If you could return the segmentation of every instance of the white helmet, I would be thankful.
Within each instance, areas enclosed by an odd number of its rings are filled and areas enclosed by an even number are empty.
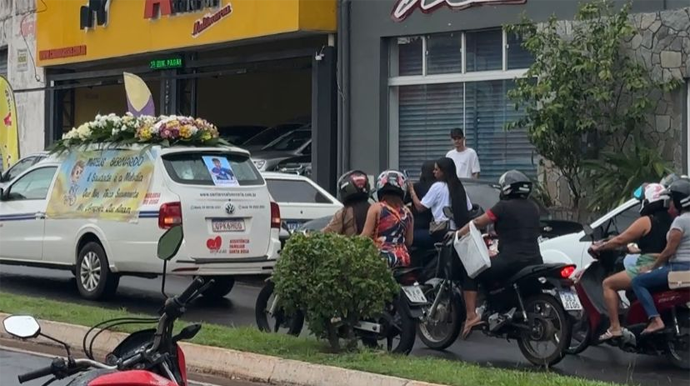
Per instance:
[[[642,196],[637,198],[641,200],[640,215],[648,215],[660,209],[667,209],[671,198],[669,192],[662,184],[656,183],[651,183],[647,184],[643,184],[640,190],[643,192]]]

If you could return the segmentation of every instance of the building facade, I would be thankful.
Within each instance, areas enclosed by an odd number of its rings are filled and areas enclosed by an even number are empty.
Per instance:
[[[216,124],[221,130],[242,127],[267,127],[294,121],[311,123],[313,138],[312,157],[319,161],[314,172],[325,187],[336,171],[336,147],[330,136],[336,132],[335,65],[336,0],[120,0],[100,1],[42,0],[47,9],[37,14],[37,64],[45,68],[49,87],[46,96],[46,143],[52,142],[69,129],[93,118],[98,113],[126,113],[127,107],[122,72],[135,73],[146,82],[153,96],[157,114],[186,114],[203,117]]]
[[[0,0],[0,74],[8,79],[15,92],[15,99],[17,107],[20,155],[24,155],[42,150],[44,146],[44,125],[45,75],[44,70],[38,66],[34,60],[37,56],[36,47],[36,0]]]
[[[523,130],[504,131],[505,124],[517,118],[519,113],[505,94],[514,86],[514,79],[523,76],[533,60],[529,53],[522,49],[519,38],[506,33],[503,26],[519,21],[522,14],[540,23],[553,15],[567,24],[576,14],[579,1],[518,0],[474,1],[416,0],[344,0],[341,6],[339,50],[343,97],[340,107],[341,168],[360,168],[372,174],[385,168],[399,168],[417,174],[423,161],[436,159],[452,148],[449,136],[450,128],[465,129],[468,145],[478,151],[483,177],[493,180],[507,170],[515,168],[534,176],[539,168],[539,159]],[[669,94],[656,94],[657,110],[649,119],[650,129],[678,167],[687,167],[686,144],[688,140],[688,100],[687,79],[690,75],[690,12],[687,1],[634,0],[632,8],[632,17],[639,34],[625,46],[656,77],[681,79],[685,84],[682,89]]]

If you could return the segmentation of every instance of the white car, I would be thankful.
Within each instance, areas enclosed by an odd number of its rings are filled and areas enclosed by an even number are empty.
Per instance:
[[[580,232],[556,237],[540,243],[541,252],[545,262],[553,263],[557,262],[570,263],[576,264],[578,270],[584,269],[593,259],[587,252],[592,243],[590,237],[586,235],[584,230]],[[603,216],[592,223],[590,227],[594,229],[600,228],[603,235],[618,235],[624,231],[639,217],[640,201],[636,199],[631,199]]]
[[[273,200],[279,205],[283,223],[290,231],[294,231],[307,221],[333,215],[344,206],[334,197],[310,179],[301,175],[282,173],[263,172],[263,176],[266,181]],[[289,233],[281,228],[281,239],[286,239]]]
[[[21,158],[15,163],[9,167],[6,171],[0,173],[0,189],[5,184],[15,178],[34,165],[48,157],[49,153],[45,151],[41,152],[37,152]]]
[[[157,258],[157,241],[166,228],[182,223],[185,241],[179,252],[168,264],[168,271],[178,275],[215,277],[215,283],[205,295],[211,297],[224,297],[232,288],[235,276],[271,274],[279,248],[280,211],[277,204],[271,201],[266,182],[250,160],[248,151],[237,148],[154,147],[150,148],[134,147],[135,151],[117,150],[89,153],[88,158],[80,151],[74,151],[62,156],[52,156],[33,166],[0,189],[0,263],[71,270],[75,273],[78,288],[82,296],[89,299],[99,299],[115,293],[121,275],[153,277],[162,273],[162,264]],[[127,201],[137,182],[142,184],[135,201]],[[217,160],[227,174],[219,176],[213,167]],[[147,154],[145,161],[129,154]],[[122,200],[110,201],[113,196]]]

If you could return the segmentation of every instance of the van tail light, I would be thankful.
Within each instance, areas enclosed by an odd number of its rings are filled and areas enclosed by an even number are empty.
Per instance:
[[[573,274],[575,270],[575,266],[574,265],[570,265],[561,269],[560,274],[561,277],[565,279],[568,279]]]
[[[158,222],[159,228],[163,229],[167,229],[171,228],[176,225],[182,225],[182,211],[180,202],[172,202],[161,205],[159,212]]]
[[[278,204],[274,202],[271,202],[271,228],[274,229],[280,229],[281,225],[281,222],[280,209]]]

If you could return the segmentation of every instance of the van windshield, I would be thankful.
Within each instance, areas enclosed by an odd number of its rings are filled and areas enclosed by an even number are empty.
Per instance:
[[[174,182],[190,185],[207,185],[232,186],[235,179],[238,186],[247,186],[263,185],[264,181],[257,169],[247,156],[220,152],[194,152],[186,153],[165,154],[162,158],[167,172]],[[226,185],[218,182],[228,180],[233,182]]]

